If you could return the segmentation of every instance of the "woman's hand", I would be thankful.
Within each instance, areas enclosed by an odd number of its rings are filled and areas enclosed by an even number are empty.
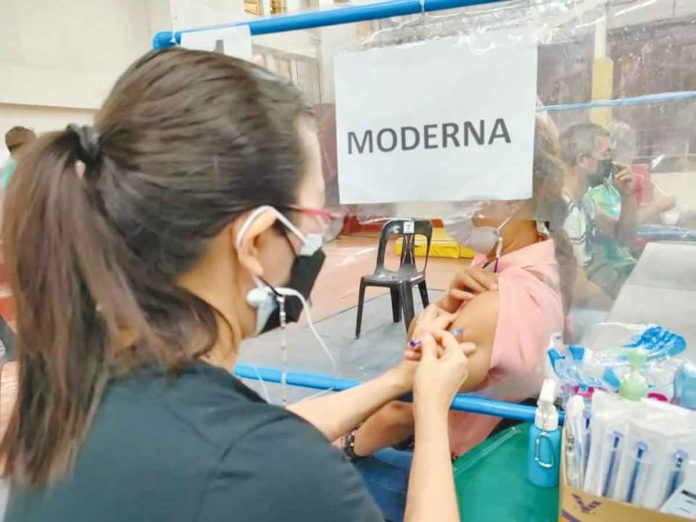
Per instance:
[[[415,318],[409,329],[409,340],[419,339],[427,333],[433,334],[447,329],[455,318],[455,315],[446,312],[435,305],[430,305]],[[420,349],[414,349],[409,343],[406,348],[403,359],[398,366],[392,370],[401,386],[404,388],[404,393],[411,391],[413,388],[414,377],[418,366],[418,362],[421,358]]]
[[[475,345],[468,343],[460,344],[450,332],[437,332],[424,334],[421,339],[421,359],[415,374],[414,385],[414,406],[416,415],[441,412],[446,413],[454,397],[468,376],[468,364],[467,355],[475,351]]]
[[[446,312],[455,313],[463,303],[472,299],[477,295],[490,291],[494,291],[498,289],[498,274],[486,270],[478,266],[467,266],[455,275],[450,284],[446,295],[438,302],[438,306]]]
[[[446,311],[437,305],[431,303],[426,309],[419,313],[411,323],[408,332],[408,336],[409,340],[418,340],[423,333],[428,332],[432,333],[447,330],[456,317],[454,313]]]
[[[406,510],[404,518],[405,522],[419,522],[425,520],[435,520],[445,522],[460,521],[452,472],[450,450],[448,438],[448,410],[454,395],[467,377],[467,360],[466,353],[473,349],[473,345],[460,345],[452,335],[446,332],[432,334],[426,333],[421,337],[422,356],[415,378],[414,394],[415,446],[410,475]],[[438,354],[438,343],[442,349],[442,355]]]

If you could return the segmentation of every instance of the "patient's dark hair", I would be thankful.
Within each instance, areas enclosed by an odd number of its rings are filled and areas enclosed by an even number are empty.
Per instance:
[[[577,270],[577,263],[570,238],[564,228],[565,221],[568,214],[567,205],[563,198],[563,181],[565,173],[565,166],[559,157],[560,153],[558,141],[545,122],[537,117],[535,133],[535,146],[533,172],[533,184],[534,198],[536,205],[535,214],[545,221],[555,245],[555,255],[559,264],[561,291],[565,313],[569,312],[572,302],[572,292]]]
[[[94,129],[74,127],[42,136],[27,156],[20,160],[6,199],[3,233],[6,266],[17,309],[17,349],[20,372],[17,403],[0,449],[7,457],[7,472],[15,482],[40,486],[67,473],[86,435],[108,380],[150,363],[174,372],[211,348],[217,337],[216,319],[209,305],[175,284],[175,278],[194,264],[204,251],[208,241],[244,211],[265,204],[280,206],[292,205],[303,173],[303,151],[297,126],[300,116],[309,111],[296,87],[258,67],[220,54],[174,49],[145,54],[122,75],[96,117]],[[87,164],[83,176],[77,160]]]

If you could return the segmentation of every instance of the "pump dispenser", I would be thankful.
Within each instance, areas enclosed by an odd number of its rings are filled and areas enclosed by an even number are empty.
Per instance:
[[[630,373],[627,374],[621,379],[619,387],[619,395],[627,400],[638,401],[647,396],[649,387],[646,378],[641,374],[641,370],[647,359],[647,355],[638,350],[627,350],[626,357],[631,367]]]
[[[550,488],[558,485],[559,477],[561,434],[559,427],[559,417],[554,403],[556,396],[556,383],[551,379],[545,379],[538,399],[534,425],[530,427],[528,444],[527,467],[527,478],[533,484],[539,487]]]

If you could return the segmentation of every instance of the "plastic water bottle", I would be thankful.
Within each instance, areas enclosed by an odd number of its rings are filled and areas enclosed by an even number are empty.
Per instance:
[[[559,481],[561,437],[561,431],[559,427],[558,413],[554,404],[556,393],[556,383],[550,379],[545,379],[538,399],[534,425],[530,427],[528,444],[527,467],[527,478],[534,486],[549,488],[557,486]]]

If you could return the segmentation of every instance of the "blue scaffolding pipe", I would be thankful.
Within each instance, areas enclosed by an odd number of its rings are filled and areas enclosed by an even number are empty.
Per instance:
[[[517,420],[525,422],[533,422],[536,408],[530,406],[483,398],[466,394],[458,394],[453,401],[451,409],[461,411]],[[299,372],[287,372],[286,377],[287,385],[320,390],[342,391],[363,384],[359,381],[339,378],[325,375]],[[238,364],[235,369],[235,375],[240,378],[269,383],[281,383],[281,370],[276,368],[257,367],[245,364]]]
[[[696,91],[680,91],[676,92],[669,92],[646,95],[634,97],[621,98],[608,100],[596,100],[588,102],[547,106],[538,108],[538,112],[557,112],[573,110],[583,110],[595,108],[612,107],[619,107],[655,103],[672,102],[685,100],[696,99]]]
[[[350,23],[414,14],[424,11],[433,11],[494,3],[505,0],[421,0],[388,0],[388,1],[343,7],[274,17],[194,28],[174,32],[170,31],[160,31],[153,37],[153,48],[159,49],[181,44],[181,33],[220,29],[242,25],[248,25],[252,35],[259,35]],[[652,94],[634,97],[556,105],[541,107],[537,111],[554,112],[609,107],[616,107],[696,99],[696,91],[683,91]]]
[[[243,25],[248,25],[252,35],[258,35],[308,29],[402,16],[434,11],[466,7],[500,2],[504,0],[390,0],[386,1],[300,13],[203,27],[187,29],[179,31],[160,31],[153,37],[153,49],[159,49],[173,46],[181,43],[181,33],[227,28]]]

